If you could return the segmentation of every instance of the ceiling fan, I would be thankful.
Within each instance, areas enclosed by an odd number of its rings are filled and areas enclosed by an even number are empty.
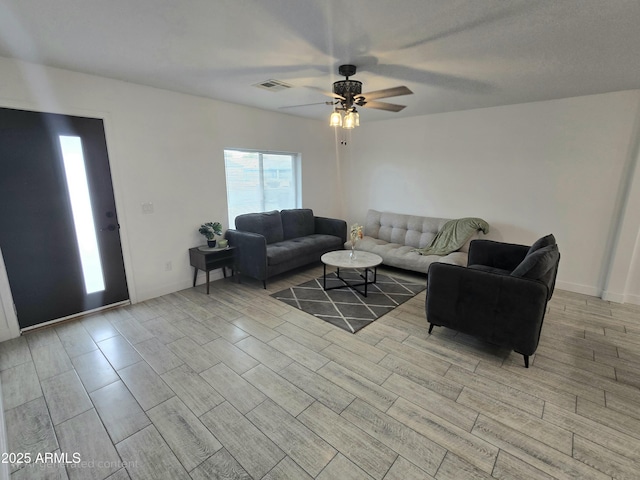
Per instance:
[[[334,111],[331,115],[330,120],[330,126],[336,127],[340,126],[347,129],[351,129],[359,126],[359,116],[356,107],[360,107],[371,108],[395,112],[401,111],[406,106],[378,101],[376,99],[412,94],[413,92],[405,86],[400,86],[362,94],[362,82],[350,79],[356,72],[356,66],[352,65],[341,65],[338,70],[339,74],[345,76],[345,80],[340,80],[333,83],[333,92],[320,91],[325,95],[335,98],[334,102],[325,102],[334,105]]]
[[[372,108],[389,111],[398,112],[405,108],[405,106],[384,102],[374,101],[377,99],[412,94],[413,92],[405,86],[400,86],[362,94],[362,82],[355,80],[351,80],[348,78],[356,74],[356,66],[352,65],[341,65],[338,70],[339,74],[345,76],[345,80],[337,81],[333,83],[333,92],[321,92],[336,99],[335,104],[346,111],[359,107]]]
[[[413,94],[408,87],[402,86],[362,93],[362,82],[350,79],[356,72],[356,65],[340,65],[337,72],[347,78],[334,82],[332,92],[325,91],[316,87],[306,87],[333,98],[333,101],[322,102],[300,105],[281,107],[281,109],[303,107],[314,105],[334,105],[334,110],[330,118],[330,125],[350,129],[359,126],[359,116],[356,107],[362,107],[397,112],[403,110],[406,106],[378,101],[376,99]]]

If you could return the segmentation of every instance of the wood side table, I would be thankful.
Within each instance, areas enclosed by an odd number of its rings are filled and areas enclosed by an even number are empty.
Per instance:
[[[223,268],[223,275],[226,279],[226,267],[232,267],[232,274],[235,274],[235,247],[230,246],[225,248],[194,247],[189,249],[190,263],[194,268],[194,275],[193,286],[196,287],[196,282],[198,270],[203,270],[206,274],[206,293],[209,294],[210,271],[220,268]]]

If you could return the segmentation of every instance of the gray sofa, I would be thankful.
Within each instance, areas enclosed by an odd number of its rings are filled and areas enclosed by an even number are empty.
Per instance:
[[[466,266],[470,241],[479,238],[480,232],[473,236],[458,250],[443,256],[437,255],[420,255],[414,249],[427,247],[449,219],[408,215],[374,210],[369,210],[366,216],[364,227],[364,238],[357,241],[355,249],[377,254],[382,257],[384,265],[410,270],[426,274],[430,265],[434,262]],[[345,242],[344,248],[351,248],[350,242]]]
[[[286,210],[238,215],[235,220],[235,230],[228,230],[225,235],[230,245],[236,247],[236,268],[239,273],[262,281],[265,289],[267,279],[283,272],[315,262],[319,262],[322,255],[330,251],[342,249],[347,233],[347,223],[343,220],[314,216],[312,209],[290,209]]]

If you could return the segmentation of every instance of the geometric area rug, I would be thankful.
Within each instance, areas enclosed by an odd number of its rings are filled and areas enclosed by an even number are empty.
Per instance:
[[[418,283],[400,279],[377,273],[377,283],[368,285],[367,298],[347,287],[327,291],[323,291],[323,277],[318,278],[273,294],[271,296],[298,309],[341,328],[349,332],[354,333],[370,324],[425,289],[426,285],[425,280]],[[340,276],[354,283],[361,279],[359,270],[343,270]],[[327,274],[327,288],[344,284],[337,279],[335,273]],[[364,287],[359,287],[360,292]]]

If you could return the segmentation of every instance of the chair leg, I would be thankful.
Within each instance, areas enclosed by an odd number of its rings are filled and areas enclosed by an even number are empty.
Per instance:
[[[527,355],[523,355],[524,358],[525,368],[529,368],[529,356]]]
[[[429,327],[428,333],[431,334],[432,332],[432,330],[434,326],[434,324],[430,324]]]

